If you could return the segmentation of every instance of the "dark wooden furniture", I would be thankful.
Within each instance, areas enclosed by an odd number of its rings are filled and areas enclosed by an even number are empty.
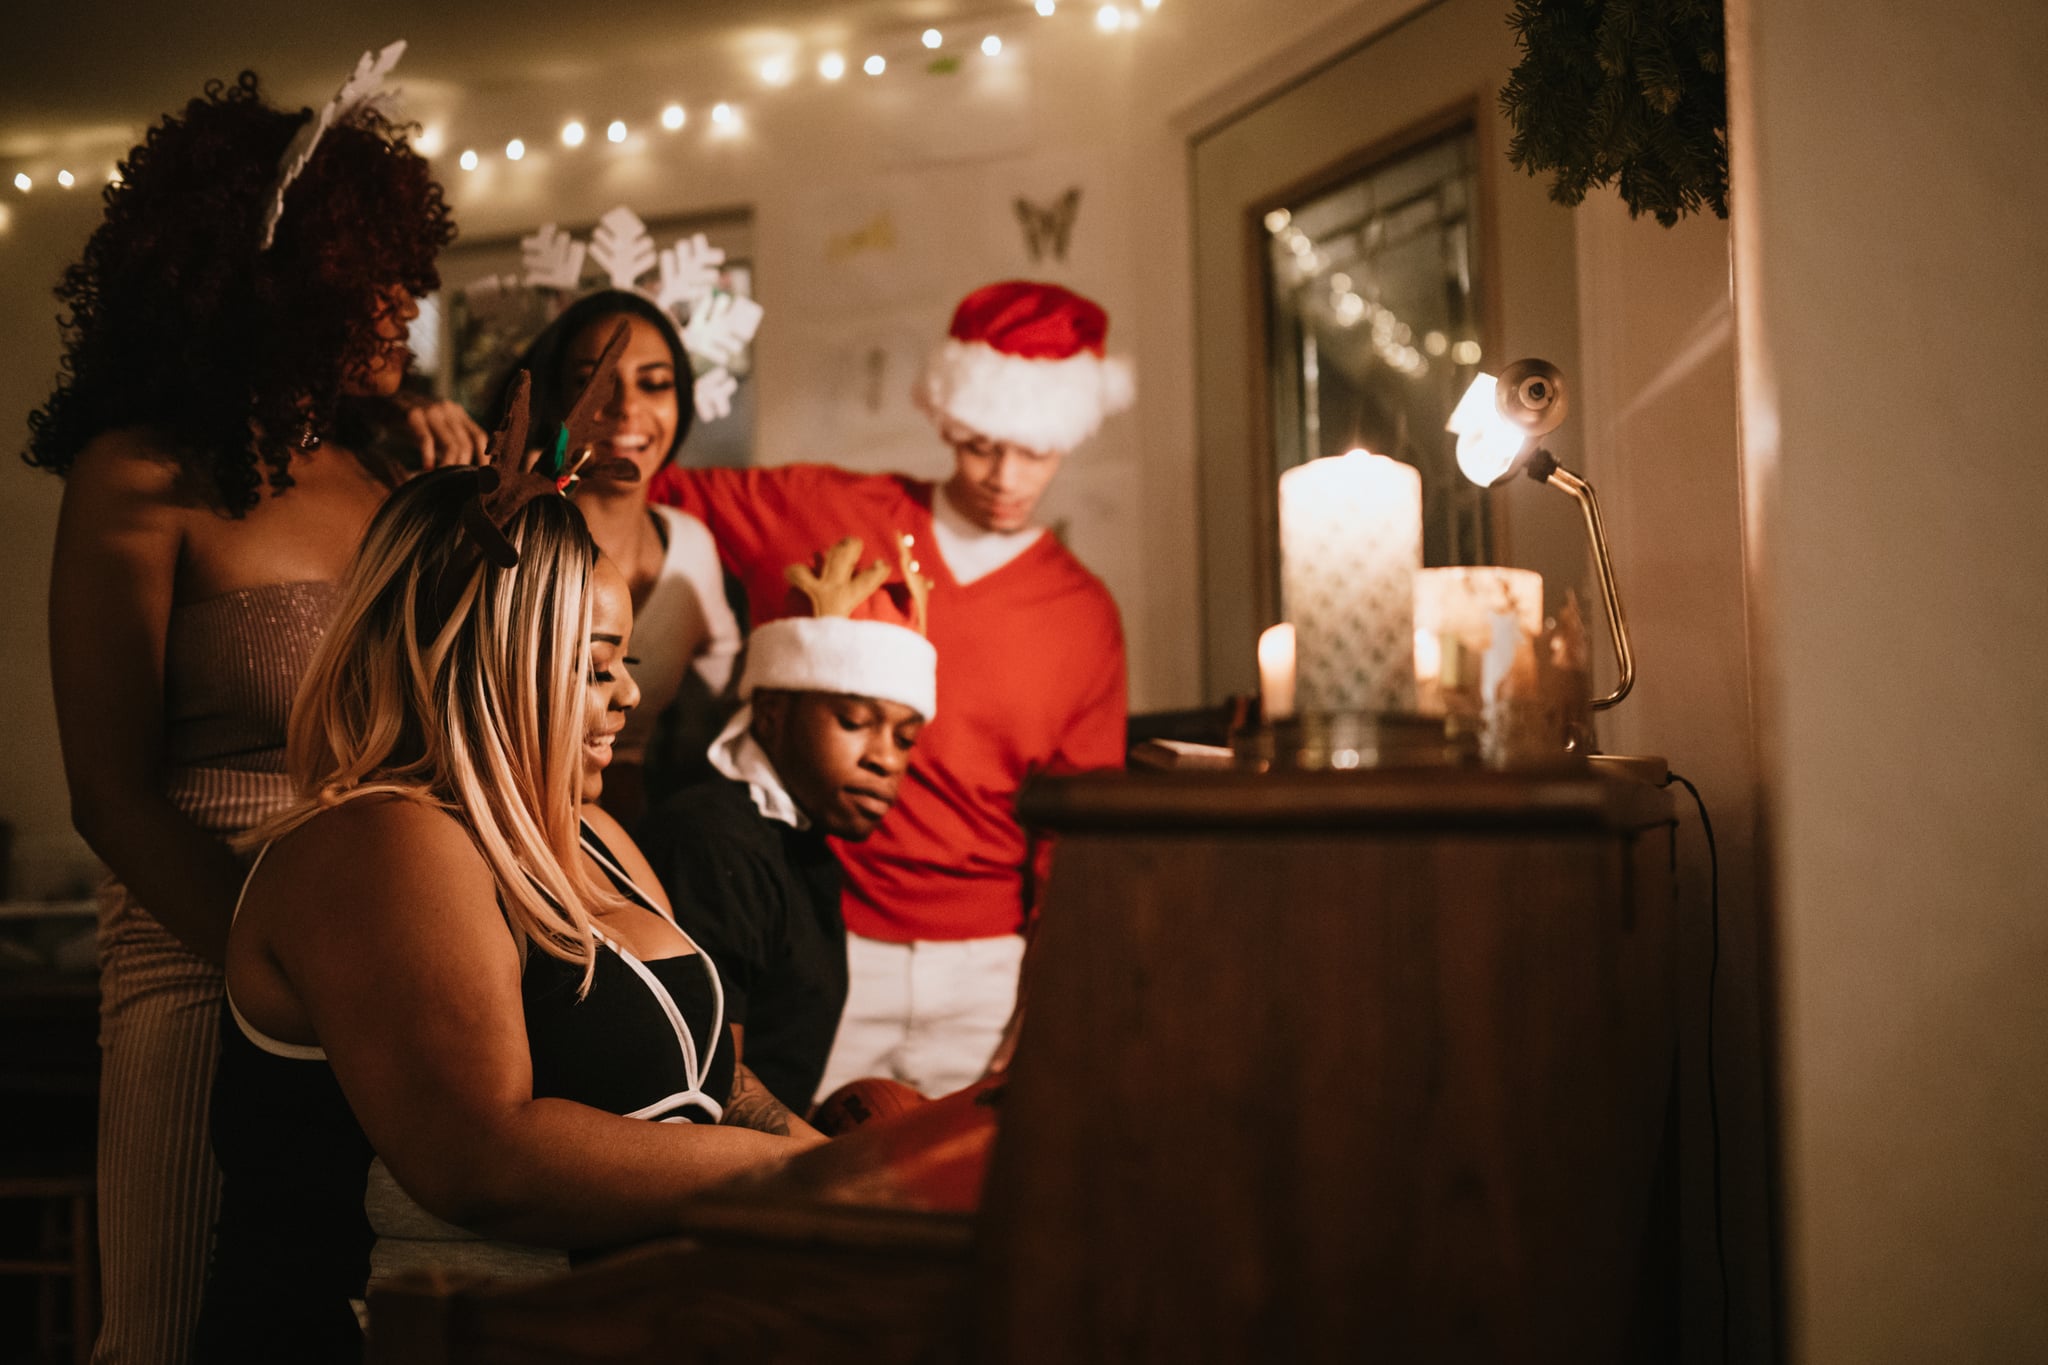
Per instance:
[[[1027,965],[1027,1012],[970,1246],[955,1215],[845,1207],[847,1151],[812,1153],[786,1180],[726,1195],[693,1237],[535,1289],[423,1290],[432,1349],[414,1350],[384,1293],[371,1302],[384,1362],[523,1361],[509,1324],[561,1360],[691,1361],[739,1357],[697,1351],[676,1315],[706,1294],[759,1329],[746,1358],[1012,1362],[1326,1360],[1644,1363],[1674,1356],[1676,1237],[1671,1212],[1673,1018],[1669,802],[1660,790],[1580,772],[1538,776],[1441,772],[1263,775],[1223,772],[1095,775],[1034,784],[1022,813],[1061,838],[1050,903]],[[662,1322],[621,1351],[561,1349]],[[905,1276],[896,1290],[846,1277],[878,1272]],[[890,1203],[884,1181],[860,1197]]]
[[[97,1254],[94,1227],[95,1180],[89,1169],[69,1172],[30,1173],[13,1171],[0,1174],[0,1205],[27,1205],[34,1231],[30,1243],[0,1251],[0,1277],[21,1277],[35,1282],[35,1346],[37,1361],[71,1360],[82,1365],[90,1360],[97,1331]]]

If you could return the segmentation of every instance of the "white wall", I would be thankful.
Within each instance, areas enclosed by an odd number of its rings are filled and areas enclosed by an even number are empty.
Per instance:
[[[1658,754],[1699,788],[1714,825],[1719,857],[1719,974],[1713,1009],[1719,1113],[1711,1112],[1707,1068],[1708,984],[1714,953],[1710,852],[1690,799],[1673,788],[1679,822],[1678,982],[1685,1360],[1718,1361],[1720,1289],[1714,1239],[1713,1148],[1717,1119],[1725,1185],[1720,1212],[1729,1261],[1733,1360],[1765,1360],[1771,1348],[1767,1111],[1761,1037],[1756,772],[1750,711],[1728,225],[1712,216],[1687,218],[1671,230],[1629,215],[1616,194],[1596,193],[1577,212],[1580,357],[1573,421],[1582,427],[1586,473],[1600,495],[1637,661],[1638,680],[1629,698],[1601,718],[1602,743],[1614,752]]]
[[[2048,729],[2040,682],[2048,657],[2048,474],[2040,394],[2048,368],[2048,163],[2040,144],[2048,118],[2048,9],[2031,0],[1961,0],[1941,6],[1872,5],[1828,0],[1742,0],[1731,45],[1741,386],[1765,726],[1761,755],[1772,822],[1790,1346],[1798,1362],[2040,1361],[2048,1346]]]

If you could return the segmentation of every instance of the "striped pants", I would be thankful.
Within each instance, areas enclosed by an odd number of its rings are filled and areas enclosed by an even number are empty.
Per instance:
[[[96,1365],[183,1365],[187,1361],[205,1279],[207,1256],[218,1205],[220,1179],[209,1144],[208,1108],[216,1063],[223,984],[222,971],[192,954],[115,883],[102,892],[100,918],[102,1072],[98,1126],[98,1199],[103,1321],[93,1358]]]

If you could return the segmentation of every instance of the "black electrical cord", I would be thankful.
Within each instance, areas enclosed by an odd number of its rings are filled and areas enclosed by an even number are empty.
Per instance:
[[[1721,1295],[1720,1328],[1720,1359],[1725,1364],[1730,1359],[1731,1299],[1723,1220],[1723,1162],[1715,1052],[1715,1008],[1720,951],[1720,936],[1718,891],[1718,853],[1710,817],[1696,785],[1674,771],[1670,771],[1665,786],[1676,783],[1688,790],[1698,809],[1710,859],[1710,961],[1707,992],[1706,1061],[1711,1139],[1715,1250]]]

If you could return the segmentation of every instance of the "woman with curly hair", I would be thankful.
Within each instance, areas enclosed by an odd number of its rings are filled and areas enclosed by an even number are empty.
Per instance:
[[[105,217],[59,286],[67,350],[55,392],[32,418],[28,461],[66,479],[53,565],[49,643],[74,824],[114,874],[101,899],[100,1228],[104,1314],[96,1361],[183,1362],[196,1318],[219,1183],[206,1134],[226,935],[243,869],[226,841],[290,799],[282,759],[289,701],[332,612],[338,580],[376,509],[404,472],[397,457],[373,454],[379,411],[394,412],[417,295],[438,285],[433,259],[455,233],[439,187],[400,129],[370,107],[348,113],[325,131],[286,194],[271,243],[263,235],[286,147],[313,115],[272,108],[247,72],[152,126],[105,192]],[[425,463],[470,462],[482,452],[481,432],[446,407],[411,415]]]

